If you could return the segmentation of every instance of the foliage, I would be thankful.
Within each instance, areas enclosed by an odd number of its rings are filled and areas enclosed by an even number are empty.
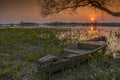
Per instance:
[[[39,4],[40,8],[41,14],[44,16],[55,13],[60,13],[58,12],[62,11],[66,9],[70,9],[74,11],[78,8],[80,7],[87,6],[91,6],[95,8],[97,8],[106,12],[109,14],[113,15],[114,16],[118,16],[119,17],[120,16],[120,12],[113,12],[112,9],[109,9],[109,6],[116,6],[114,7],[119,8],[120,4],[119,5],[120,1],[118,0],[37,0]]]
[[[92,55],[91,54],[89,55],[88,62],[92,63],[93,64],[100,64],[98,65],[103,64],[107,61],[108,57],[104,55],[102,50],[101,49],[99,50],[98,51],[96,54]]]

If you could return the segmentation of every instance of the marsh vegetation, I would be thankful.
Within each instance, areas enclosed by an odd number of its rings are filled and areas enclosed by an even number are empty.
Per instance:
[[[86,63],[82,63],[82,65],[71,69],[67,69],[61,72],[54,75],[40,75],[36,67],[36,60],[37,60],[45,55],[49,54],[53,52],[61,49],[65,47],[73,44],[79,41],[88,39],[92,37],[96,36],[96,32],[95,35],[87,33],[85,33],[85,29],[81,28],[80,29],[74,28],[75,29],[57,28],[59,29],[53,28],[6,28],[4,29],[0,29],[0,80],[88,80],[86,79],[97,80],[95,79],[101,80],[101,78],[104,80],[118,80],[120,79],[119,75],[120,69],[120,64],[119,66],[120,60],[118,59],[114,59],[116,60],[111,59],[109,60],[102,56],[99,58],[98,56],[90,57],[89,61]],[[111,47],[111,41],[117,42],[118,43],[113,46],[118,46],[118,50],[117,48],[111,53],[116,52],[120,53],[119,52],[119,40],[120,42],[119,33],[117,32],[106,31],[104,30],[100,29],[98,31],[102,31],[106,32],[106,34],[103,34],[108,37],[109,44],[108,50],[112,49],[114,47]],[[117,35],[118,36],[113,38],[113,36]],[[98,36],[100,35],[98,34],[97,34]],[[109,35],[109,36],[106,35],[110,34]],[[109,38],[110,35],[111,38]]]

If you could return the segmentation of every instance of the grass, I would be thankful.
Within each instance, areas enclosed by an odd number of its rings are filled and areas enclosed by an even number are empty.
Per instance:
[[[62,48],[66,46],[71,44],[73,40],[73,39],[69,38],[71,37],[69,36],[63,38],[59,38],[59,34],[60,36],[62,32],[63,33],[67,30],[59,29],[41,28],[37,29],[37,28],[32,29],[18,28],[8,28],[4,29],[0,29],[0,65],[0,80],[6,80],[10,79],[15,80],[23,78],[31,78],[35,76],[34,74],[37,72],[36,68],[35,61],[41,57],[47,54],[49,54]],[[39,75],[38,76],[39,78]]]
[[[102,80],[112,80],[111,76],[112,77],[116,79],[117,77],[117,79],[120,78],[115,76],[118,75],[120,71],[119,65],[118,63],[120,62],[119,60],[115,61],[115,63],[106,59],[105,57],[100,54],[103,52],[98,52],[99,54],[94,56],[90,56],[88,63],[84,63],[80,66],[74,67],[71,69],[67,69],[55,75],[50,75],[42,74],[44,75],[39,75],[39,72],[37,71],[35,61],[47,54],[49,54],[55,51],[62,49],[62,48],[77,42],[80,39],[78,39],[73,35],[66,33],[67,31],[68,30],[60,29],[42,28],[34,28],[30,29],[20,28],[8,28],[4,29],[0,29],[0,80],[30,80],[28,79],[37,80],[89,80],[87,79],[96,80],[101,80],[100,78],[104,78]],[[65,34],[63,37],[60,33]],[[106,66],[108,66],[108,70],[107,68]],[[105,64],[106,62],[107,64],[107,65]],[[101,67],[98,66],[103,66]],[[95,74],[93,75],[90,74]]]
[[[88,60],[88,62],[96,65],[105,64],[107,60],[109,57],[110,56],[112,55],[107,56],[109,55],[104,55],[102,50],[100,49],[101,50],[97,50],[99,51],[95,53],[97,54],[91,55],[90,53]]]

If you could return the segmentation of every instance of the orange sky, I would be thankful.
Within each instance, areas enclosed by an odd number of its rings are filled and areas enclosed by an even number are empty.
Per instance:
[[[95,21],[102,22],[102,21],[107,22],[119,22],[120,20],[120,18],[118,17],[114,17],[103,12],[99,10],[96,11],[92,9],[87,7],[85,8],[80,8],[75,12],[77,13],[71,13],[70,10],[63,11],[58,14],[53,14],[55,15],[44,17],[46,18],[41,17],[39,11],[39,7],[37,6],[35,1],[33,0],[22,0],[26,2],[21,2],[20,4],[20,1],[18,5],[18,3],[10,3],[6,4],[6,2],[4,5],[0,6],[0,23],[4,23],[19,22],[23,20],[23,21],[32,22],[41,22],[39,23],[46,22],[52,22],[56,21],[69,22],[90,22],[90,18],[93,17],[95,18]],[[18,0],[14,0],[12,1],[16,1]]]

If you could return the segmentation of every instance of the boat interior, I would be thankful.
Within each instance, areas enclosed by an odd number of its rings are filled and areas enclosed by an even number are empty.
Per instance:
[[[85,55],[92,52],[92,50],[96,50],[94,49],[98,48],[104,44],[106,43],[103,41],[83,41],[85,42],[81,42],[69,47],[63,49],[52,54],[47,55],[44,57],[40,59],[39,60],[40,63],[43,63],[56,62],[60,60],[67,59],[72,59],[80,56]]]

